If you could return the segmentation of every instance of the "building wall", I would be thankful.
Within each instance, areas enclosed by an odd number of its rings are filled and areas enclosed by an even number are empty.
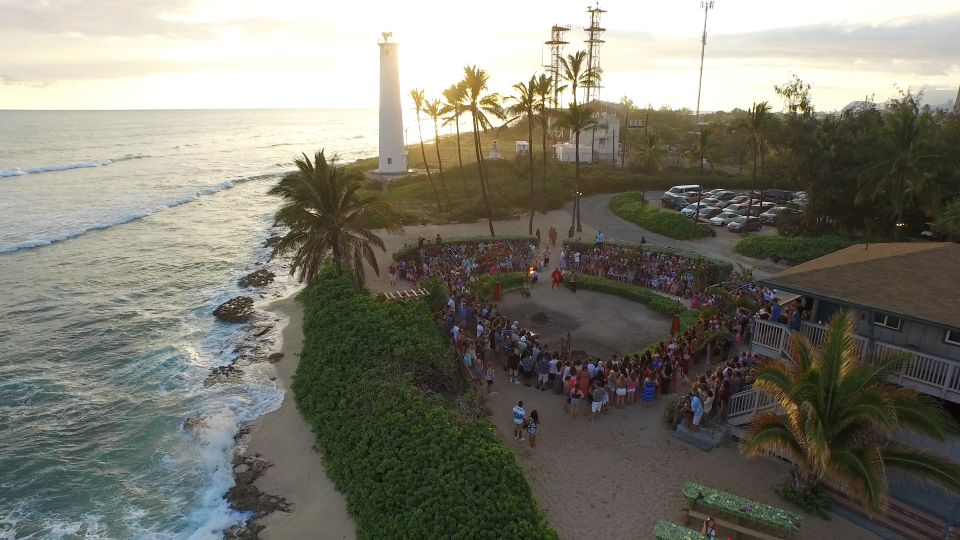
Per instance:
[[[856,332],[864,336],[870,336],[871,326],[873,331],[873,340],[880,341],[915,350],[960,362],[960,346],[944,342],[945,332],[944,328],[904,319],[901,326],[900,331],[873,324],[873,315],[869,312],[858,312]]]

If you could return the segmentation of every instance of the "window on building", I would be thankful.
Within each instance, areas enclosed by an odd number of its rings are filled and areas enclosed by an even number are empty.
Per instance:
[[[388,165],[391,164],[392,164],[392,158],[388,157],[387,159]]]
[[[881,313],[876,313],[874,319],[874,324],[883,327],[899,331],[902,327],[902,319]]]
[[[606,138],[602,138],[602,137],[598,139],[599,141],[599,145],[601,146],[605,146],[606,144]]]
[[[949,330],[945,332],[944,342],[949,344],[956,345],[960,346],[960,331],[953,330]]]

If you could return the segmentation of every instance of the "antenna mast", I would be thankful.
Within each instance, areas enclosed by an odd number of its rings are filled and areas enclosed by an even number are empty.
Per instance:
[[[564,34],[572,28],[569,25],[565,26],[555,24],[551,29],[551,39],[544,43],[550,47],[550,63],[545,66],[552,77],[553,95],[553,108],[559,108],[559,93],[561,74],[561,62],[563,47],[569,43],[564,38]]]
[[[585,87],[585,98],[584,103],[588,103],[593,99],[598,97],[600,87],[599,78],[601,71],[599,60],[599,48],[605,41],[599,38],[606,29],[600,26],[601,14],[607,12],[597,5],[593,7],[588,7],[587,11],[590,16],[590,24],[585,30],[589,36],[586,42],[588,46],[588,69],[596,75]]]

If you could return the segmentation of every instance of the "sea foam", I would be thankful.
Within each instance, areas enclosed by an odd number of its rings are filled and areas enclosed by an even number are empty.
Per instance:
[[[118,162],[152,157],[146,154],[128,154],[112,159],[97,159],[57,164],[27,167],[12,167],[0,169],[0,178],[9,177],[64,171],[74,169],[102,167]]]
[[[199,189],[192,194],[169,200],[143,210],[130,212],[100,223],[96,223],[85,227],[45,236],[35,239],[6,246],[0,246],[0,254],[9,253],[46,246],[65,241],[92,232],[101,230],[135,221],[170,208],[193,202],[204,196],[208,196],[234,187],[238,184],[256,180],[273,178],[277,177],[276,173],[246,177],[234,180],[225,180],[215,185]]]

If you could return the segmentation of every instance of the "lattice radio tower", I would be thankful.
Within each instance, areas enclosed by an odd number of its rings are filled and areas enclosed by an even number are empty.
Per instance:
[[[585,30],[589,38],[585,41],[588,47],[588,66],[591,71],[596,74],[600,74],[599,51],[600,47],[605,41],[600,38],[605,30],[600,24],[601,15],[606,12],[597,5],[593,7],[588,7],[587,11],[590,16],[590,24]],[[585,98],[584,103],[588,103],[593,99],[598,98],[600,86],[599,78],[594,78],[590,83],[585,86]]]
[[[564,39],[564,34],[570,30],[571,26],[554,25],[551,30],[551,39],[544,43],[550,47],[550,63],[545,66],[552,78],[553,92],[553,99],[552,104],[554,108],[559,108],[560,104],[559,99],[559,92],[561,76],[561,60],[564,46],[570,43]]]

